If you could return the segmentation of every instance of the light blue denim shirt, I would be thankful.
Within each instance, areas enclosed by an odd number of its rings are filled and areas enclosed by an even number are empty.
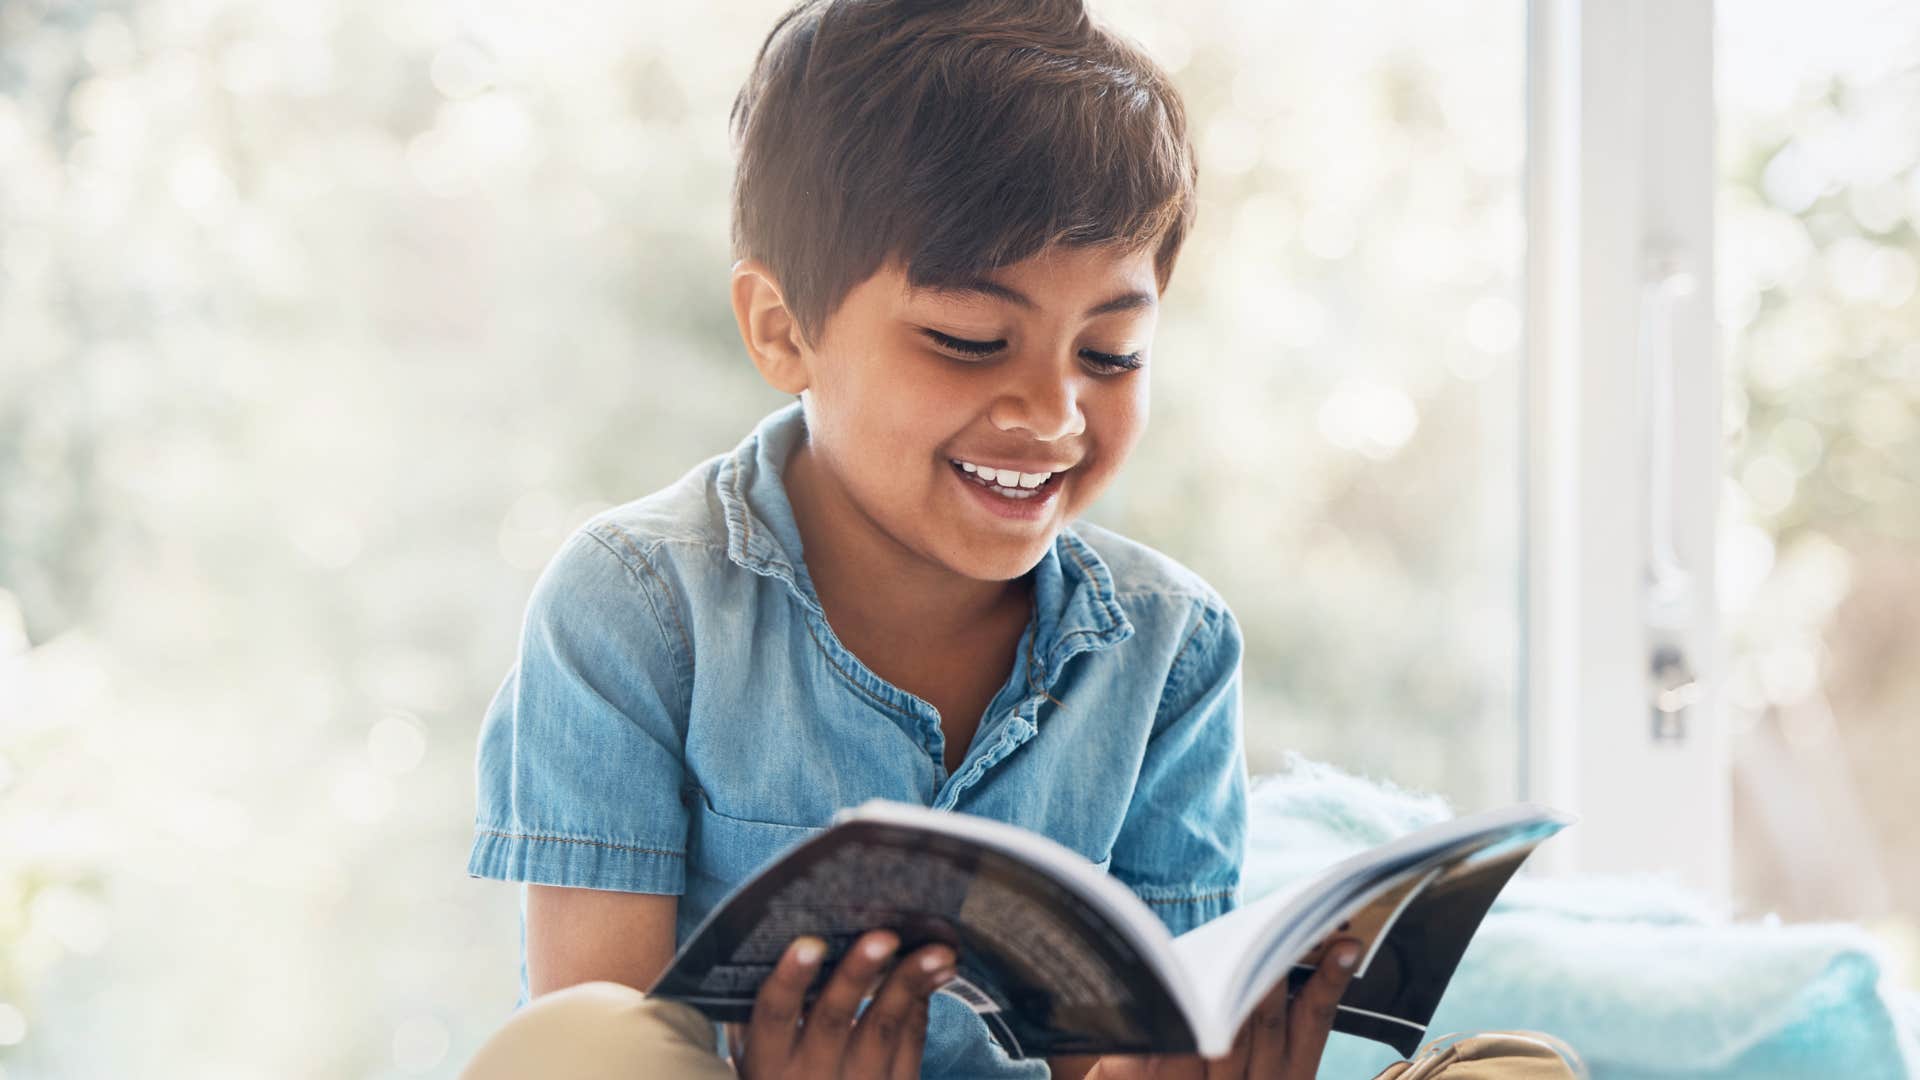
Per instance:
[[[834,635],[813,588],[781,472],[806,427],[798,402],[769,414],[733,452],[706,461],[668,488],[591,518],[567,539],[533,588],[514,666],[489,706],[478,744],[476,836],[467,871],[483,878],[680,896],[676,941],[682,942],[723,895],[784,849],[822,829],[836,811],[878,796],[1012,822],[1069,846],[1125,883],[1176,935],[1236,907],[1245,841],[1247,784],[1240,709],[1241,633],[1218,592],[1167,556],[1083,521],[1063,530],[1032,572],[1034,607],[1010,676],[991,702],[957,771],[945,769],[940,718],[932,705],[875,675]],[[974,1013],[947,994],[933,999],[922,1076],[1045,1077],[1045,1062],[1009,1060]],[[527,1000],[522,921],[521,1003]]]

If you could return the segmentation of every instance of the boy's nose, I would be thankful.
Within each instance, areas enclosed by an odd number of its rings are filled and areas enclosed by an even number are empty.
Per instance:
[[[1021,379],[1006,389],[990,411],[990,417],[1000,430],[1025,432],[1038,441],[1049,442],[1082,434],[1085,429],[1085,416],[1079,408],[1072,379],[1050,375]]]

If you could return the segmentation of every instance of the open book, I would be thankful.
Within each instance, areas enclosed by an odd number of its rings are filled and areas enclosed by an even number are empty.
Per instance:
[[[830,949],[806,1000],[812,1001],[839,958],[861,933],[883,927],[900,935],[899,956],[938,940],[957,954],[956,977],[943,987],[980,1016],[1013,1058],[1120,1053],[1226,1053],[1246,1016],[1282,978],[1304,985],[1332,936],[1356,937],[1367,946],[1340,1005],[1333,1029],[1388,1044],[1404,1056],[1414,1055],[1457,964],[1497,893],[1538,844],[1575,819],[1546,807],[1518,804],[1442,822],[1364,852],[1175,938],[1139,897],[1077,853],[1031,831],[987,818],[874,799],[836,815],[830,828],[795,846],[729,893],[696,928],[648,994],[693,1004],[716,1021],[747,1021],[758,988],[794,936],[823,937]]]

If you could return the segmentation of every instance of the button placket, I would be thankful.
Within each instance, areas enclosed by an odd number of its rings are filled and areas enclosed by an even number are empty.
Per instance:
[[[947,782],[934,804],[934,809],[953,809],[962,795],[978,783],[987,771],[1032,737],[1038,730],[1029,719],[1017,710],[1002,717],[996,742]]]
[[[1023,634],[1016,656],[1015,668],[989,705],[988,714],[981,721],[981,731],[993,730],[997,734],[992,745],[977,753],[970,750],[960,769],[951,776],[946,776],[938,747],[934,751],[936,765],[941,771],[941,781],[936,783],[934,808],[952,809],[960,794],[976,784],[985,771],[1031,737],[1036,730],[1031,718],[1021,715],[1044,693],[1018,698],[1008,711],[996,717],[994,713],[1001,707],[1001,702],[1022,686],[1034,688],[1034,646],[1038,632],[1037,612]],[[938,718],[936,713],[933,723],[937,731]]]

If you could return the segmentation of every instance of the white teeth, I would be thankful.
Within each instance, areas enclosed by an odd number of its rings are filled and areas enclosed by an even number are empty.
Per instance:
[[[964,471],[988,482],[1003,488],[1016,490],[1036,488],[1050,479],[1053,474],[1049,472],[1033,473],[1024,473],[1014,470],[992,468],[954,459],[954,463]]]

